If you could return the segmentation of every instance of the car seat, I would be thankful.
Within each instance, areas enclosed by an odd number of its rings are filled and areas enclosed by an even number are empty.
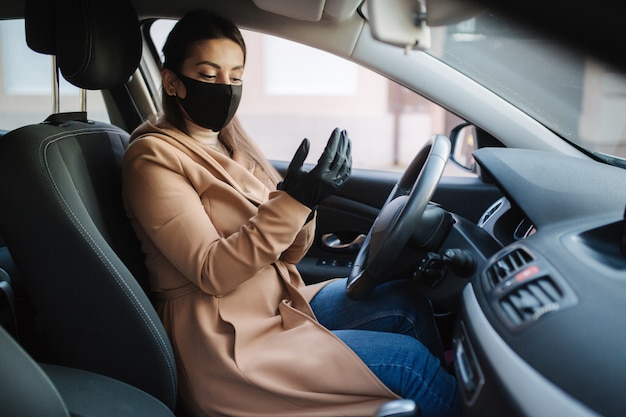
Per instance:
[[[41,350],[45,355],[36,360],[97,373],[127,383],[153,396],[174,411],[177,397],[177,378],[173,352],[165,331],[144,289],[146,274],[140,247],[124,213],[121,197],[120,162],[130,135],[116,126],[88,120],[86,112],[54,113],[46,121],[9,132],[0,139],[0,226],[40,323],[44,344]],[[138,67],[142,46],[137,16],[130,3],[123,0],[100,2],[84,0],[26,0],[26,21],[27,44],[35,51],[55,56],[58,67],[67,80],[78,87],[88,89],[105,89],[124,84]]]
[[[0,326],[0,344],[2,351],[0,358],[0,408],[4,417],[68,417],[72,416],[91,417],[172,417],[175,415],[164,404],[141,390],[116,380],[98,374],[62,366],[36,363],[6,331]]]

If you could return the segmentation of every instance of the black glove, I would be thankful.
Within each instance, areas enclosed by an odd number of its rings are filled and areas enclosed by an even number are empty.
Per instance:
[[[336,192],[350,176],[352,163],[351,150],[351,143],[346,131],[336,128],[331,135],[324,151],[320,157],[316,166],[310,172],[302,171],[303,164],[308,154],[310,146],[309,140],[305,138],[297,150],[289,166],[284,180],[278,184],[277,189],[285,191],[296,200],[314,210],[321,201]]]

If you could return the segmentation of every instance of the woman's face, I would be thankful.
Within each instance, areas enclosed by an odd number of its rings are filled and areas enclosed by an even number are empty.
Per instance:
[[[181,70],[182,75],[200,81],[209,83],[241,85],[244,68],[244,52],[236,42],[225,38],[196,41],[191,47],[189,55],[183,63]],[[166,69],[163,79],[165,90],[168,95],[175,95],[184,99],[186,95],[185,85],[170,71]]]

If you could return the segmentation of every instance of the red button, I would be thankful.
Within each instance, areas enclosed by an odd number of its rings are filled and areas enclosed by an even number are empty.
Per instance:
[[[515,280],[518,282],[522,282],[534,275],[535,275],[539,272],[539,268],[537,266],[533,265],[519,272],[515,275]]]

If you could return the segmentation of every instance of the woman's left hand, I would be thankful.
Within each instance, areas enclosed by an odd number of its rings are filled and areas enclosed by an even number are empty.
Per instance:
[[[278,189],[285,191],[301,203],[313,209],[323,200],[337,191],[351,175],[352,158],[351,153],[351,142],[346,131],[336,128],[331,135],[323,153],[320,157],[316,166],[309,172],[303,171],[302,167],[309,150],[309,139],[304,139],[295,154],[290,164],[284,181],[278,184]]]

